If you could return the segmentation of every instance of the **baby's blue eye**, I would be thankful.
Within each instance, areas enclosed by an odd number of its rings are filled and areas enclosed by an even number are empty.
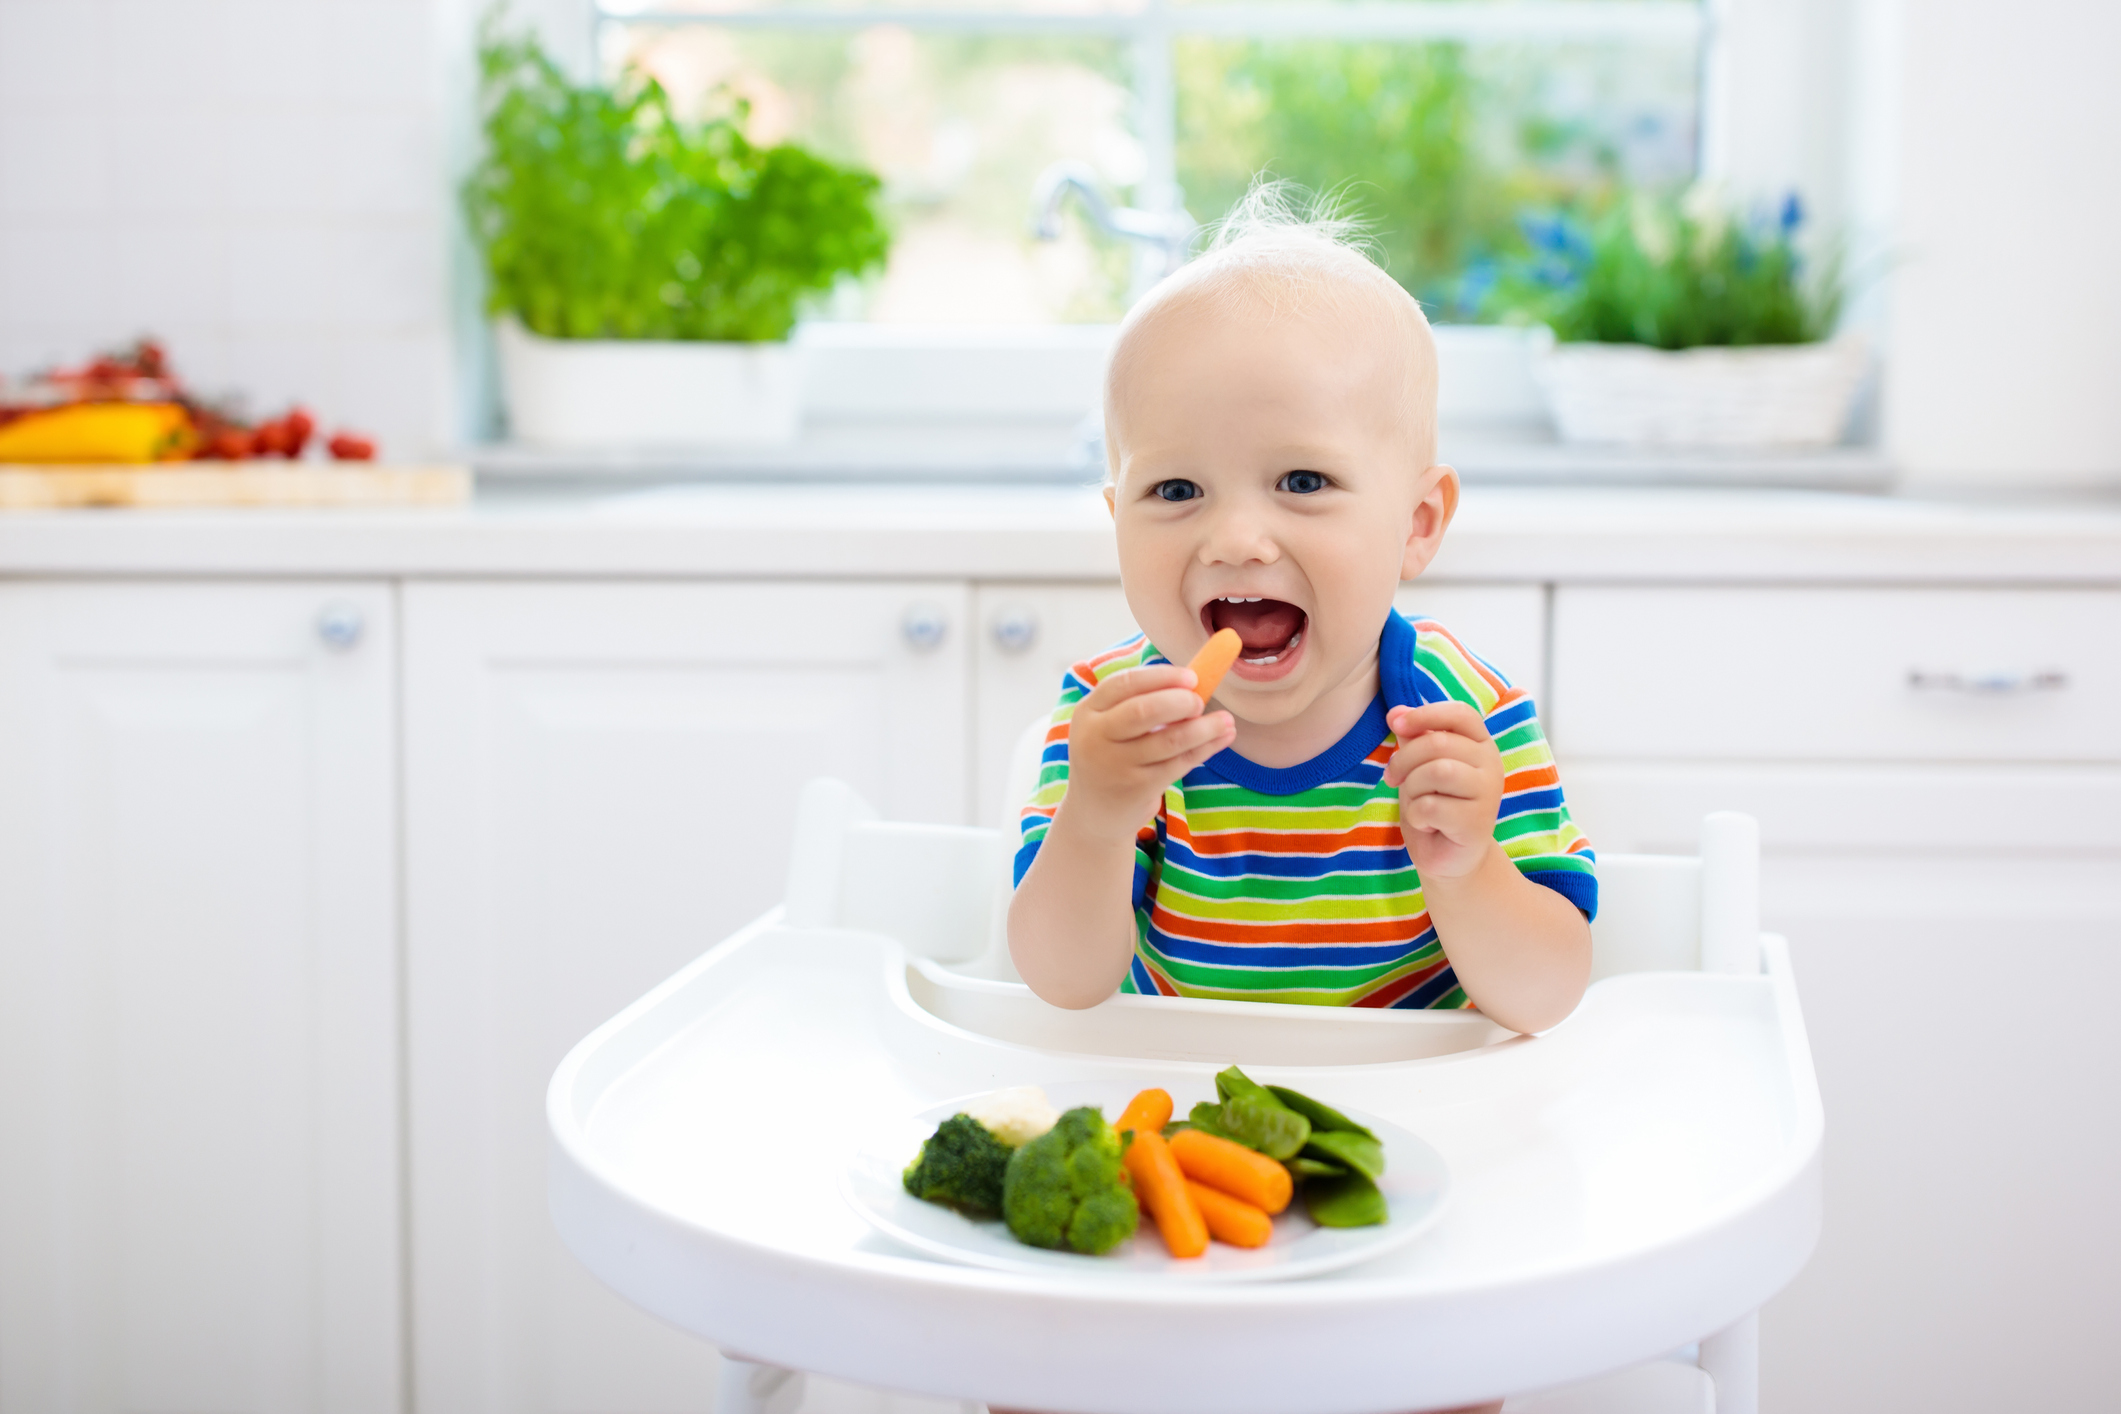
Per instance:
[[[1327,487],[1328,481],[1324,475],[1314,471],[1300,470],[1286,473],[1281,481],[1278,489],[1301,495],[1312,494]]]
[[[1181,479],[1171,479],[1158,483],[1154,489],[1156,495],[1167,501],[1178,502],[1188,501],[1201,495],[1201,489],[1192,481]]]

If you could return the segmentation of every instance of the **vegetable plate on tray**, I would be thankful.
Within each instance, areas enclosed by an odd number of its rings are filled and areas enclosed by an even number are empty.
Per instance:
[[[1307,1277],[1367,1261],[1423,1235],[1439,1219],[1449,1183],[1443,1156],[1414,1133],[1374,1117],[1343,1111],[1286,1087],[1258,1085],[1234,1065],[1216,1076],[1214,1099],[1201,1097],[1180,1113],[1171,1093],[1158,1087],[1128,1096],[1104,1081],[999,1090],[933,1106],[883,1126],[864,1143],[842,1175],[842,1190],[857,1212],[878,1229],[924,1254],[988,1268],[1121,1281],[1235,1282]]]

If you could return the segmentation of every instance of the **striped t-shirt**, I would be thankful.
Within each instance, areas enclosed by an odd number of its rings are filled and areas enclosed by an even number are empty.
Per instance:
[[[1397,791],[1383,782],[1383,768],[1399,744],[1386,725],[1387,707],[1459,700],[1475,706],[1502,755],[1507,777],[1494,834],[1520,872],[1595,915],[1597,890],[1591,844],[1572,822],[1532,701],[1430,619],[1410,621],[1393,612],[1380,643],[1380,696],[1341,741],[1313,760],[1288,768],[1264,768],[1226,749],[1167,789],[1158,813],[1137,835],[1133,895],[1138,941],[1123,993],[1374,1007],[1455,1008],[1469,1005],[1427,914],[1420,880],[1402,840]],[[1068,725],[1078,703],[1114,672],[1167,660],[1139,634],[1070,669],[1049,728],[1038,789],[1024,811],[1014,877],[1022,881],[1068,788]]]

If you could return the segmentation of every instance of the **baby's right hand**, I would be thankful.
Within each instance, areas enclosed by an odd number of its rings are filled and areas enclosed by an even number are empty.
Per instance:
[[[1120,672],[1104,680],[1076,707],[1069,725],[1069,779],[1060,812],[1075,826],[1111,838],[1131,839],[1142,823],[1151,817],[1166,788],[1235,740],[1235,723],[1228,711],[1204,712],[1204,702],[1191,690],[1196,677],[1188,667],[1160,664]]]

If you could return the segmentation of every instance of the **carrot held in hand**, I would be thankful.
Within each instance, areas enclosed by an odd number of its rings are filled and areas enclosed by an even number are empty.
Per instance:
[[[1167,1146],[1186,1177],[1241,1199],[1271,1215],[1285,1210],[1293,1194],[1293,1181],[1284,1165],[1244,1146],[1197,1129],[1187,1129],[1174,1136]]]
[[[1248,1248],[1264,1246],[1272,1236],[1273,1219],[1257,1206],[1200,1183],[1188,1180],[1187,1187],[1212,1237],[1233,1246]]]
[[[1170,1252],[1178,1258],[1193,1258],[1206,1251],[1210,1233],[1167,1143],[1156,1130],[1136,1129],[1125,1150],[1124,1163],[1133,1180],[1137,1201],[1152,1216]]]
[[[1225,628],[1216,631],[1187,665],[1196,675],[1197,681],[1194,690],[1205,704],[1242,651],[1242,640],[1235,630]]]
[[[1168,1092],[1160,1088],[1151,1088],[1138,1093],[1127,1105],[1112,1127],[1117,1131],[1124,1132],[1133,1129],[1145,1129],[1160,1132],[1173,1116],[1174,1102]]]

